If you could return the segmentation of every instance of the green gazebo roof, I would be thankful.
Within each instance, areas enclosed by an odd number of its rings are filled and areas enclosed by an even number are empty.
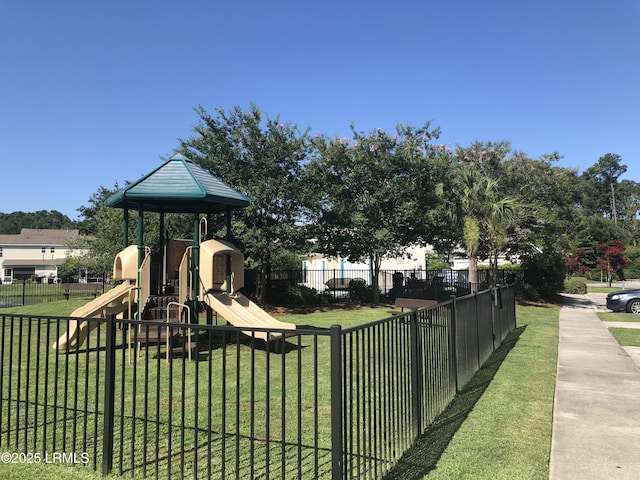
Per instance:
[[[141,207],[145,211],[149,211],[173,213],[214,213],[247,206],[251,203],[248,198],[181,154],[177,154],[148,174],[117,192],[106,200],[105,204],[110,207],[136,209]]]

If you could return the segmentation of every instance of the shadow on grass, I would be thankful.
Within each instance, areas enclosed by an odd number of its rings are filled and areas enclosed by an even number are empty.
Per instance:
[[[437,417],[434,421],[384,478],[388,480],[416,480],[421,479],[431,471],[435,469],[438,461],[458,429],[468,416],[491,382],[504,360],[517,343],[526,326],[521,326],[509,334],[503,343],[492,355],[459,393],[455,397],[444,412]]]

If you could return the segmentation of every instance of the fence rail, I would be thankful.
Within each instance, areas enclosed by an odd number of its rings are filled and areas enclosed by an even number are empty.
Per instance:
[[[116,318],[92,319],[94,327],[82,347],[69,351],[54,351],[50,345],[80,319],[61,317],[0,315],[0,446],[4,451],[39,452],[42,456],[61,451],[80,464],[97,471],[156,478],[322,478],[347,479],[378,478],[386,474],[515,326],[515,299],[511,286],[458,298],[452,298],[433,307],[350,328],[335,326],[326,329],[300,328],[269,344],[256,338],[259,329],[197,324],[172,324],[170,328],[178,340],[171,347],[171,361],[166,360],[164,341],[153,343],[152,338],[168,328],[166,322],[147,322],[146,341],[139,344],[131,342],[143,321]],[[190,353],[185,338],[189,335],[195,348]]]
[[[303,297],[306,302],[372,301],[372,276],[369,270],[354,270],[326,269],[322,270],[295,269],[269,271],[268,280],[269,304],[288,304],[296,297]],[[378,284],[381,295],[392,300],[398,296],[434,299],[440,301],[448,300],[451,295],[461,296],[468,295],[471,291],[467,270],[382,270],[379,275]],[[14,281],[10,284],[0,284],[0,308],[35,304],[89,295],[97,290],[99,295],[111,287],[104,282],[107,275],[91,277],[98,282],[84,283],[41,283],[26,279]],[[497,282],[502,284],[513,283],[514,272],[499,270]],[[488,270],[478,271],[480,289],[488,288],[490,284]],[[65,285],[75,285],[79,288],[65,290]],[[181,285],[187,285],[188,281],[180,281]]]
[[[46,283],[36,282],[26,279],[15,280],[11,283],[0,284],[0,308],[7,307],[30,305],[65,299],[83,297],[103,293],[110,287],[103,282],[81,283]]]
[[[270,301],[276,303],[281,299],[290,299],[292,294],[309,298],[318,297],[325,301],[346,300],[362,301],[371,299],[373,280],[372,272],[367,269],[295,269],[291,270],[270,270],[267,280]],[[378,278],[378,288],[381,295],[392,300],[399,296],[432,299],[443,301],[449,299],[451,295],[462,296],[470,294],[472,290],[468,270],[436,270],[413,269],[409,270],[380,270]],[[495,282],[502,284],[514,283],[516,273],[509,270],[498,270]],[[478,290],[487,289],[491,284],[489,270],[478,270]]]

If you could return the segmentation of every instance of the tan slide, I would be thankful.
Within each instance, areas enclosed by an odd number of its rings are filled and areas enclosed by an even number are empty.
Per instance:
[[[70,317],[103,318],[110,314],[117,314],[123,312],[133,300],[135,296],[135,284],[129,281],[125,281],[112,289],[83,306],[75,310]],[[92,329],[99,325],[99,322],[76,320],[69,320],[69,331],[62,335],[52,346],[52,348],[61,350],[77,348],[83,343]]]
[[[205,302],[214,310],[232,325],[240,327],[250,327],[295,330],[297,325],[280,321],[272,317],[253,302],[243,295],[239,293],[232,294],[220,293],[215,294],[210,293],[205,296]],[[245,334],[249,336],[255,335],[255,337],[267,341],[271,341],[282,337],[281,332],[260,332],[246,331]]]

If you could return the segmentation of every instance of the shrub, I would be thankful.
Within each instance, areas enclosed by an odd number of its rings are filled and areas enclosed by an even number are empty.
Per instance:
[[[357,302],[371,302],[373,299],[373,289],[367,285],[365,280],[360,279],[352,279],[349,284],[349,295],[351,300]]]
[[[556,252],[545,251],[530,256],[523,259],[522,266],[525,272],[524,281],[535,289],[542,298],[547,299],[554,299],[564,288],[564,280],[566,272],[566,267],[562,255]]]
[[[564,286],[564,292],[574,294],[587,294],[587,283],[582,279],[573,277],[565,281]]]
[[[519,283],[516,287],[516,295],[517,297],[526,301],[536,301],[540,299],[540,296],[537,290],[533,285],[525,283]]]
[[[315,289],[300,285],[290,286],[289,285],[283,286],[282,285],[277,288],[269,288],[267,300],[271,305],[290,306],[310,306],[319,305],[322,300]]]
[[[640,247],[628,246],[626,251],[626,255],[630,262],[624,271],[626,279],[636,279],[640,278]]]

